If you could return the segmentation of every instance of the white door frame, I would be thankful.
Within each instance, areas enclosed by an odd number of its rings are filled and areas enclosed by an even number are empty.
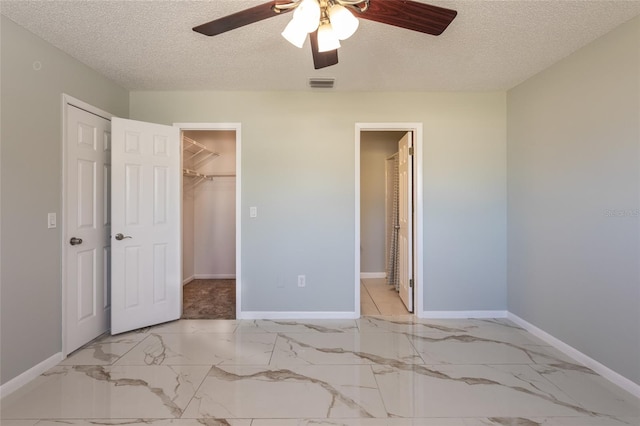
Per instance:
[[[242,318],[242,308],[241,297],[242,293],[241,289],[242,285],[241,274],[241,221],[242,217],[241,202],[241,123],[174,123],[173,126],[178,127],[183,131],[206,130],[217,130],[221,131],[226,130],[235,132],[236,166],[236,186],[235,190],[236,202],[235,210],[236,220],[236,228],[235,232],[236,238],[236,252],[235,256],[236,260],[236,318]]]
[[[61,197],[61,212],[57,222],[60,227],[61,267],[61,290],[62,322],[61,326],[62,342],[62,355],[65,359],[67,355],[67,328],[68,326],[66,318],[67,308],[67,270],[66,241],[65,237],[66,233],[66,223],[67,199],[66,192],[68,183],[66,178],[67,174],[67,142],[68,130],[66,125],[67,121],[67,105],[71,105],[111,121],[113,114],[109,113],[73,97],[63,93],[61,98],[62,122],[62,135],[61,140],[62,150],[62,173],[61,180],[62,184]],[[101,244],[104,246],[105,241]],[[100,192],[103,189],[99,188]]]
[[[368,131],[400,131],[413,132],[414,138],[413,144],[414,150],[413,160],[414,216],[414,230],[413,245],[415,297],[414,302],[414,315],[421,317],[423,310],[423,206],[423,160],[422,156],[423,148],[423,123],[355,123],[355,235],[354,247],[355,259],[355,301],[354,312],[360,317],[360,270],[361,266],[360,249],[361,230],[360,225],[360,162],[361,132]]]

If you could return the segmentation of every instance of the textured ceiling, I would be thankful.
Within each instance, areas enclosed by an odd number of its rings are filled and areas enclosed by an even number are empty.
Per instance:
[[[458,10],[458,16],[441,36],[435,37],[361,19],[360,28],[339,50],[339,65],[314,71],[308,40],[303,49],[294,48],[279,35],[292,15],[279,16],[211,38],[191,31],[193,26],[266,2],[266,0],[170,0],[121,1],[117,0],[33,1],[25,0],[11,1],[1,0],[1,13],[129,90],[308,90],[307,81],[309,77],[333,77],[337,79],[335,90],[398,91],[416,90],[433,91],[476,91],[509,89],[640,13],[640,0],[593,1],[537,0],[418,0]]]

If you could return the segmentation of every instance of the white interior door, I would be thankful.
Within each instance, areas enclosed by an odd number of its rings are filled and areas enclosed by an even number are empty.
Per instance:
[[[111,333],[115,334],[180,318],[182,305],[180,212],[181,208],[180,187],[180,129],[173,127],[117,118],[112,118],[112,292]]]
[[[109,265],[110,253],[109,240],[110,224],[109,201],[110,121],[71,105],[66,104],[65,187],[65,286],[66,296],[65,349],[68,354],[108,330],[109,322]]]
[[[402,300],[409,312],[413,312],[413,255],[412,251],[413,245],[413,240],[412,236],[413,228],[413,184],[412,157],[410,151],[412,147],[412,133],[408,132],[399,142],[399,227],[399,293]]]

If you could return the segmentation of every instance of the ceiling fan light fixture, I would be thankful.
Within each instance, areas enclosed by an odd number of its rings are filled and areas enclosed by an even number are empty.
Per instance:
[[[326,22],[321,24],[318,29],[318,52],[325,52],[335,50],[341,47],[340,42],[330,23]]]
[[[328,14],[331,24],[336,35],[339,40],[346,40],[354,34],[358,28],[359,24],[359,20],[346,8],[336,3],[330,7]]]
[[[314,32],[319,26],[321,15],[321,9],[317,0],[302,0],[294,11],[292,21],[296,21],[299,26],[307,33]]]
[[[299,24],[295,19],[292,19],[281,34],[285,39],[298,48],[302,48],[305,41],[308,33]]]
[[[195,32],[208,36],[213,36],[263,20],[291,12],[294,18],[281,34],[296,47],[302,47],[309,33],[314,67],[317,70],[338,64],[338,50],[341,41],[349,38],[359,28],[359,18],[436,36],[442,34],[457,15],[458,11],[424,3],[430,0],[269,0],[269,1],[211,21],[194,27]]]

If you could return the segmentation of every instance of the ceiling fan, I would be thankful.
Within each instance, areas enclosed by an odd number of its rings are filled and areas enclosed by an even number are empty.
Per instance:
[[[440,35],[449,25],[457,15],[457,11],[410,0],[274,0],[206,23],[192,28],[196,32],[209,36],[213,36],[272,17],[293,12],[293,18],[282,33],[283,37],[300,49],[309,34],[315,70],[338,64],[337,50],[340,46],[340,40],[344,40],[351,36],[358,28],[358,18],[366,19],[432,35]]]

